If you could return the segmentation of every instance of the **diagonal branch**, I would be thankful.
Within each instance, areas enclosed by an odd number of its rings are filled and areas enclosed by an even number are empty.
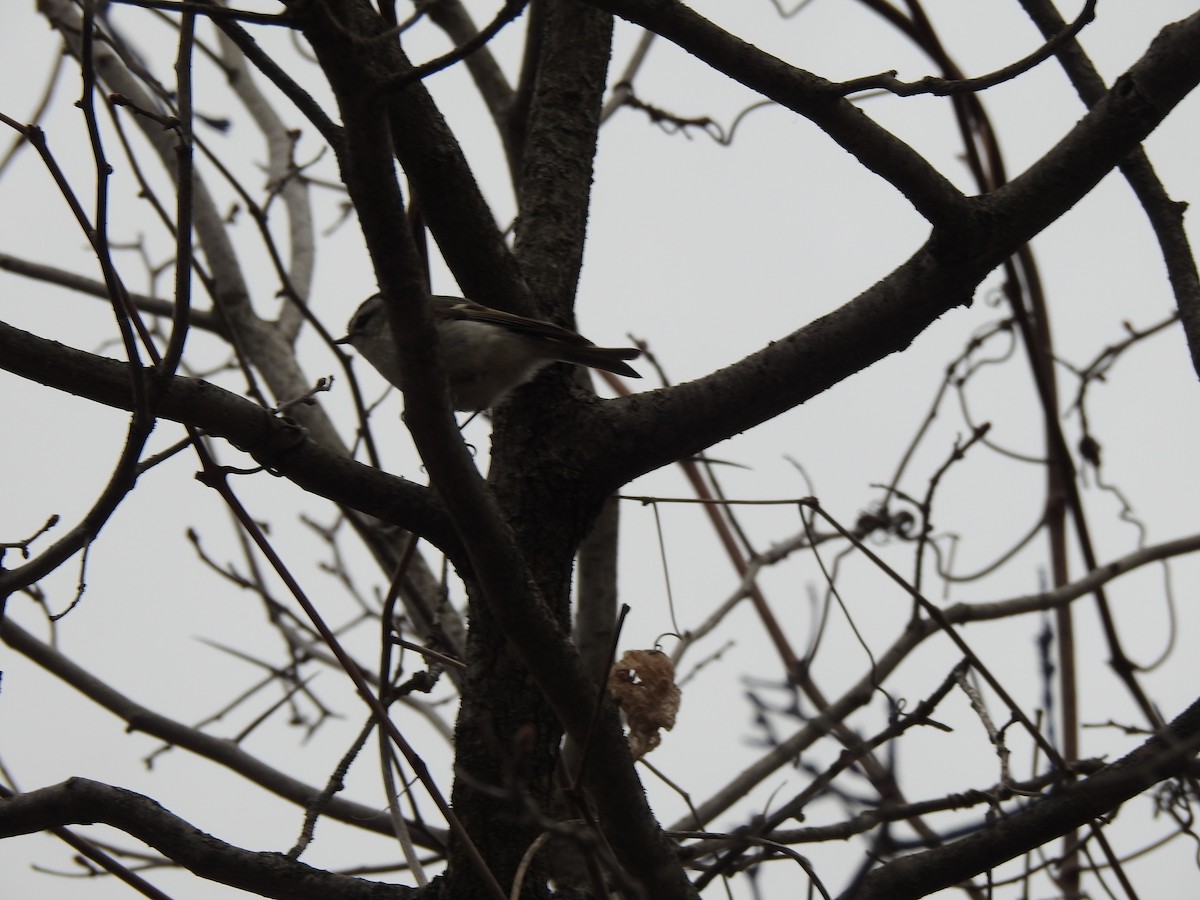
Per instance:
[[[72,778],[63,783],[0,800],[0,837],[28,834],[65,825],[105,823],[141,840],[202,878],[246,890],[258,896],[291,900],[323,900],[335,896],[344,900],[380,900],[421,896],[418,890],[331,873],[291,859],[280,853],[246,851],[206,834],[144,795],[82,778]]]
[[[276,474],[283,475],[304,490],[416,532],[452,557],[462,562],[461,547],[438,500],[427,488],[359,463],[309,438],[302,429],[237,395],[199,379],[176,376],[159,383],[162,393],[154,411],[159,417],[195,426],[214,437],[224,438]],[[0,322],[0,368],[41,384],[115,408],[129,410],[134,406],[129,365],[50,341]],[[0,573],[0,597],[14,588],[4,573]]]
[[[135,701],[52,647],[25,631],[9,618],[0,620],[0,640],[47,670],[103,708],[127,723],[128,731],[154,736],[172,746],[179,747],[233,771],[260,787],[301,807],[305,807],[321,796],[321,788],[307,784],[265,763],[227,739],[209,734],[157,713]],[[332,797],[323,808],[325,816],[350,825],[385,835],[392,834],[390,819],[375,807],[357,803],[342,797]],[[425,824],[410,824],[416,838],[427,846],[443,847],[447,835]]]
[[[1047,40],[1036,50],[1025,57],[986,75],[969,78],[943,78],[928,76],[916,82],[906,83],[897,79],[895,71],[873,76],[868,76],[841,83],[838,87],[845,93],[855,92],[876,88],[882,89],[900,96],[912,96],[923,94],[942,96],[964,93],[976,93],[1012,80],[1035,68],[1055,54],[1066,43],[1073,40],[1085,26],[1095,19],[1096,0],[1087,0],[1077,19],[1068,26],[1064,24],[1059,31],[1046,35]]]
[[[709,822],[739,801],[771,774],[789,765],[801,754],[870,700],[876,688],[884,683],[921,643],[940,631],[941,626],[930,618],[919,618],[914,620],[876,660],[874,667],[818,715],[728,781],[718,793],[696,806],[692,813],[670,826],[677,831]],[[1125,573],[1154,562],[1200,551],[1200,534],[1141,549],[1103,565],[1069,585],[1044,593],[986,602],[958,602],[944,609],[943,617],[953,625],[1004,619],[1033,612],[1061,608]]]
[[[1169,279],[1175,294],[1185,335],[1191,352],[1193,368],[1200,374],[1200,274],[1183,224],[1184,204],[1172,200],[1156,174],[1144,149],[1138,148],[1121,163],[1120,169],[1144,209],[1161,248]],[[1094,66],[1076,42],[1072,41],[1058,51],[1058,58],[1084,103],[1091,107],[1101,101],[1107,89]],[[1026,12],[1044,34],[1053,33],[1063,26],[1061,17],[1050,0],[1020,0]]]
[[[905,900],[922,897],[955,884],[1031,850],[1111,812],[1116,807],[1161,781],[1184,772],[1200,747],[1200,699],[1165,728],[1128,755],[1083,781],[1060,788],[1043,800],[961,840],[894,860],[869,873],[860,884],[842,896],[842,900]]]
[[[811,121],[870,170],[899,190],[925,218],[936,226],[952,227],[966,215],[962,193],[910,146],[867,117],[860,109],[840,95],[838,86],[807,71],[794,67],[729,33],[676,0],[590,0],[596,5],[667,38],[711,67]]]
[[[999,190],[970,201],[971,216],[952,229],[936,229],[926,244],[890,275],[838,309],[723,370],[688,383],[615,401],[596,414],[612,417],[605,430],[613,443],[575,438],[581,468],[591,471],[612,489],[644,473],[693,454],[801,404],[892,353],[906,349],[914,339],[955,306],[969,304],[976,286],[1000,263],[1071,208],[1129,155],[1200,82],[1200,17],[1199,13],[1163,30],[1144,55],[1064,138],[1031,168]]]

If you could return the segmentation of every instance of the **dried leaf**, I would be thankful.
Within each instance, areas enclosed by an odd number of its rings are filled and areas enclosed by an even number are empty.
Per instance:
[[[661,741],[660,729],[671,730],[674,726],[682,695],[674,680],[674,667],[669,657],[659,650],[633,650],[626,652],[610,671],[609,688],[624,714],[629,727],[629,742],[635,759],[640,758],[658,746]]]

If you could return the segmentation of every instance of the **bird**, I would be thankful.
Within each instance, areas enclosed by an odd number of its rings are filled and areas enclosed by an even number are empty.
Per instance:
[[[578,333],[548,321],[507,313],[458,296],[432,295],[430,304],[436,325],[441,358],[449,386],[452,406],[455,410],[476,413],[496,406],[515,388],[531,380],[542,368],[557,361],[604,370],[635,379],[642,376],[624,361],[640,357],[641,349],[600,347]],[[352,345],[389,383],[402,388],[398,353],[381,293],[365,299],[350,320],[346,335],[335,343]]]

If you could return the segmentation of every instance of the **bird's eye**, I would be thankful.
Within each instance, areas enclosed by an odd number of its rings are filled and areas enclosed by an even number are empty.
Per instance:
[[[360,331],[367,327],[369,322],[375,317],[378,307],[372,307],[361,310],[355,318],[351,330],[356,331]]]

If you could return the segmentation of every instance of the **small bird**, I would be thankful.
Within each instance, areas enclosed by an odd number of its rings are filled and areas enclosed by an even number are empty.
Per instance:
[[[642,376],[623,361],[641,356],[639,348],[601,348],[578,333],[546,321],[518,316],[460,298],[433,294],[431,301],[438,335],[441,357],[448,381],[453,409],[475,413],[497,405],[510,391],[533,378],[544,367],[557,361],[597,368],[636,379]],[[347,335],[336,343],[353,345],[391,384],[402,388],[398,355],[381,294],[375,294],[362,303],[350,320]]]

